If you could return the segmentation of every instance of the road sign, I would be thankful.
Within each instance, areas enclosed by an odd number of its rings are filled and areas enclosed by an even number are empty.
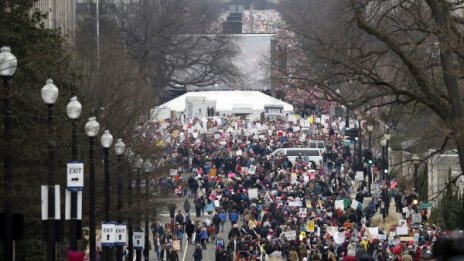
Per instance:
[[[78,191],[83,189],[84,183],[84,163],[80,161],[71,161],[73,162],[68,162],[67,167],[67,189],[71,191]]]
[[[421,202],[419,206],[420,209],[428,209],[432,208],[432,203],[425,202]]]
[[[144,247],[145,242],[144,237],[144,232],[135,232],[134,230],[133,235],[133,244],[135,249],[143,249]]]
[[[107,222],[109,223],[102,223],[102,230],[101,245],[104,247],[110,247],[114,245],[115,241],[115,237],[116,233],[115,234],[116,229],[115,228],[116,224],[111,222]]]
[[[124,224],[116,224],[115,227],[115,241],[114,245],[118,246],[122,246],[126,245],[127,241],[127,226]]]
[[[67,190],[66,189],[65,200],[65,220],[82,220],[82,191],[80,191],[74,192],[77,194],[77,198],[76,203],[73,207],[73,205],[71,201],[71,191]],[[72,211],[72,209],[74,206],[76,210]]]

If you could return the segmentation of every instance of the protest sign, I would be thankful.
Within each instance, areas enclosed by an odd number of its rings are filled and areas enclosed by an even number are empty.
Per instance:
[[[258,189],[256,188],[250,188],[248,191],[248,197],[250,200],[254,199],[258,199]]]
[[[398,236],[401,235],[408,235],[408,227],[406,226],[400,226],[402,227],[397,227],[396,229],[396,233]]]
[[[220,201],[219,200],[216,200],[215,199],[214,204],[216,208],[220,207]]]
[[[301,207],[302,205],[302,201],[289,201],[288,204],[289,206],[294,207]]]
[[[364,172],[362,171],[356,171],[356,175],[355,178],[356,180],[360,180],[360,181],[364,180]]]
[[[378,227],[367,227],[367,229],[369,232],[372,238],[378,238]]]
[[[339,209],[344,210],[344,201],[342,200],[336,200],[335,203],[335,209]]]
[[[255,165],[251,165],[248,172],[249,174],[254,175],[256,171],[256,166]]]
[[[315,230],[315,225],[314,221],[311,220],[307,222],[307,232],[314,232]]]
[[[296,238],[296,231],[294,230],[290,231],[287,231],[282,233],[284,237],[288,240],[295,240]]]
[[[355,210],[359,208],[360,209],[362,209],[362,205],[359,201],[355,200],[353,200],[351,204],[351,208],[355,209]]]

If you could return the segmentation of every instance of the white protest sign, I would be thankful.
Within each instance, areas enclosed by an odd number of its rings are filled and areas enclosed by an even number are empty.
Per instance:
[[[115,230],[115,224],[113,223],[102,223],[102,228],[101,245],[105,247],[106,246],[108,246],[109,247],[114,245],[115,241],[115,235],[116,237]]]
[[[305,208],[300,208],[299,211],[299,216],[305,218],[307,215],[307,209]]]
[[[126,245],[127,241],[127,226],[124,224],[116,224],[115,227],[115,239],[114,244],[118,246],[122,246]]]
[[[359,208],[363,209],[362,208],[362,205],[359,201],[355,200],[353,200],[351,204],[351,208],[355,209],[355,210]]]
[[[216,208],[220,207],[220,201],[219,200],[216,200],[215,199],[214,204]]]
[[[408,213],[409,211],[408,207],[403,207],[402,210],[403,213]]]
[[[170,169],[170,173],[169,171],[170,175],[171,176],[177,176],[177,169]]]
[[[379,234],[378,236],[379,240],[381,240],[385,241],[387,238],[385,234]]]
[[[253,199],[258,199],[258,189],[256,188],[252,188],[248,189],[248,197],[250,200]]]
[[[355,179],[358,180],[364,180],[364,172],[362,171],[356,171],[356,174]]]
[[[295,207],[301,207],[302,205],[302,201],[289,201],[288,204],[288,206]]]
[[[82,162],[72,161],[74,162],[68,162],[67,165],[67,189],[70,190],[75,191],[82,190],[82,189],[84,185],[84,163]]]
[[[144,232],[135,232],[134,230],[133,235],[133,245],[135,249],[143,249],[144,247],[145,242],[144,237]]]
[[[284,237],[288,240],[295,240],[296,238],[296,231],[293,230],[291,231],[284,232],[282,233]]]
[[[398,236],[401,235],[408,235],[408,227],[406,226],[400,226],[402,227],[397,227],[396,229],[396,233]]]
[[[336,200],[335,203],[335,209],[339,209],[344,210],[344,200]]]
[[[419,233],[415,233],[414,236],[414,244],[417,246],[419,242]]]
[[[372,237],[374,238],[378,238],[378,227],[367,227],[367,229]]]
[[[345,240],[345,236],[344,232],[337,232],[335,236],[334,237],[335,242],[338,244],[343,244]]]
[[[326,230],[327,230],[327,234],[328,232],[331,236],[335,237],[336,233],[338,233],[338,227],[334,226],[328,226]]]

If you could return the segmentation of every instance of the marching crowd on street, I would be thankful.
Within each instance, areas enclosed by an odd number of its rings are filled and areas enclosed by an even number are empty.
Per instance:
[[[372,168],[364,163],[364,177],[358,178],[352,168],[352,154],[345,146],[343,129],[337,119],[327,119],[323,122],[313,123],[311,128],[304,128],[300,121],[273,121],[245,120],[224,117],[188,120],[182,119],[169,122],[155,122],[149,130],[154,137],[164,140],[165,160],[173,162],[182,167],[184,174],[172,178],[177,187],[175,192],[185,198],[182,208],[170,203],[169,209],[172,222],[166,224],[156,224],[152,226],[155,256],[160,260],[179,260],[182,249],[186,243],[195,249],[193,256],[187,260],[203,260],[204,249],[214,248],[216,260],[287,260],[294,261],[317,260],[426,260],[431,257],[433,244],[438,238],[446,236],[448,232],[425,222],[427,213],[419,209],[413,202],[415,191],[400,191],[394,178],[388,184],[388,199],[385,205],[383,195],[367,188],[366,168]],[[280,148],[306,148],[312,140],[324,140],[323,159],[319,162],[309,161],[305,155],[297,155],[294,160],[283,154],[272,154],[274,150]],[[372,218],[389,207],[390,199],[404,219],[387,231],[373,223]],[[379,188],[382,182],[377,166],[372,166],[373,188]],[[421,213],[421,224],[413,224],[414,213]]]

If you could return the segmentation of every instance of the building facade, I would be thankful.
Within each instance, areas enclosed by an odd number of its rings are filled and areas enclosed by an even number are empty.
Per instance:
[[[71,43],[74,38],[75,31],[76,25],[76,0],[38,0],[35,4],[35,8],[44,13],[48,15],[47,19],[44,22],[46,28],[55,29],[60,29],[63,36]]]

